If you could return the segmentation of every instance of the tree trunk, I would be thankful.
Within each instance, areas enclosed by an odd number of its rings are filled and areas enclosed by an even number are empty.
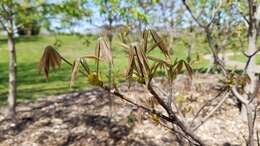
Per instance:
[[[9,27],[10,29],[8,31],[8,40],[9,58],[9,88],[8,105],[9,105],[8,110],[8,116],[13,116],[15,114],[16,98],[16,54],[15,43],[13,31],[13,22],[11,18],[9,21]]]
[[[251,61],[248,66],[247,70],[246,74],[247,73],[251,81],[252,82],[245,87],[245,91],[247,95],[251,94],[252,96],[254,93],[256,88],[256,84],[258,79],[255,73],[256,73],[255,70],[256,63],[255,61],[255,57],[254,55],[251,59]],[[248,34],[248,49],[247,53],[250,55],[254,53],[256,50],[256,46],[257,30],[255,25],[253,24],[252,23],[249,27]],[[247,113],[245,105],[242,105],[241,110],[241,116],[244,121],[248,120],[247,119]]]
[[[255,17],[256,15],[256,10],[253,1],[248,1],[249,3],[249,19],[248,38],[248,52],[247,50],[248,55],[255,53],[256,49],[256,44],[258,32],[257,28],[258,24],[258,19],[257,21]],[[241,115],[244,121],[247,120],[248,126],[248,132],[249,132],[247,144],[249,146],[253,146],[254,144],[254,131],[253,112],[253,102],[246,104],[242,104],[241,113]],[[246,85],[245,90],[245,97],[249,98],[248,99],[248,101],[250,101],[252,97],[247,96],[249,95],[253,95],[254,97],[254,94],[257,89],[256,87],[257,87],[258,78],[255,71],[256,62],[255,61],[255,57],[254,55],[251,59],[251,61],[248,66],[246,73],[247,73],[251,81],[250,83]]]
[[[113,38],[112,25],[113,19],[109,17],[109,27],[108,36],[107,36],[109,41],[109,45],[111,49],[112,52],[112,42]],[[113,101],[111,93],[109,91],[108,95],[109,101],[109,114],[110,120],[112,120],[113,114]],[[109,89],[111,92],[112,84],[112,62],[109,62],[108,75]]]
[[[254,146],[254,125],[253,114],[254,114],[252,105],[250,104],[246,106],[247,115],[248,125],[248,132],[249,132],[247,144],[249,146]]]
[[[251,60],[251,62],[248,67],[247,73],[249,76],[252,82],[251,83],[247,90],[250,93],[254,93],[255,87],[256,87],[257,77],[255,74],[256,73],[255,70],[256,63],[255,60],[255,56],[253,56]],[[250,33],[249,31],[248,42],[248,53],[249,55],[254,53],[256,50],[256,42],[257,34],[257,30],[254,26],[251,31]]]

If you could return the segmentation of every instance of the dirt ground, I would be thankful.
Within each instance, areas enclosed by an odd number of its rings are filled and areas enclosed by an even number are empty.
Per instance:
[[[92,88],[94,89],[80,92],[42,98],[33,102],[18,103],[16,119],[9,120],[4,118],[4,107],[1,108],[0,123],[0,146],[99,146],[113,145],[120,146],[168,146],[177,145],[174,133],[155,123],[147,113],[124,101],[117,97],[113,97],[112,112],[112,116],[110,111],[108,93],[100,88]],[[234,145],[245,145],[245,139],[247,135],[247,125],[241,119],[237,105],[233,98],[229,97],[217,112],[204,124],[196,130],[196,134],[202,139],[210,145],[221,145],[225,146]],[[220,76],[214,75],[206,75],[196,74],[191,82],[185,75],[180,75],[174,83],[174,96],[179,103],[184,114],[186,121],[190,122],[194,115],[204,102],[214,97],[218,92],[220,84],[219,82]],[[129,89],[127,83],[122,83],[120,90],[130,99],[138,103],[143,104],[140,99],[146,99],[151,96],[142,86],[136,84]],[[158,78],[156,82],[162,89],[167,89],[163,79]],[[221,96],[212,102],[212,106],[206,108],[208,112],[221,100]],[[255,129],[260,131],[260,116],[258,111]],[[203,111],[199,118],[204,117],[208,113]],[[158,110],[164,111],[158,107]]]

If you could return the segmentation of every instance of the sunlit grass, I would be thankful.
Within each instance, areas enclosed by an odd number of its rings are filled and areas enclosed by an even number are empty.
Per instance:
[[[89,55],[93,54],[96,46],[97,37],[89,35],[84,37],[84,39],[78,36],[74,35],[54,35],[50,36],[46,35],[40,36],[26,37],[16,38],[17,60],[17,83],[18,91],[17,95],[18,101],[31,100],[50,95],[69,92],[77,90],[83,90],[90,87],[87,83],[86,77],[80,75],[76,81],[73,88],[69,87],[70,76],[71,70],[70,66],[63,63],[61,69],[55,71],[51,71],[48,82],[45,78],[43,74],[40,75],[37,70],[37,65],[40,58],[43,52],[44,47],[50,44],[53,44],[57,39],[61,41],[61,47],[57,49],[61,54],[67,58],[72,62],[74,58],[84,55]],[[8,89],[8,58],[7,41],[3,36],[0,40],[0,102],[1,104],[5,103],[7,97]],[[113,44],[114,69],[117,74],[122,75],[126,69],[127,65],[127,57],[122,48],[117,46],[117,40],[115,39]],[[187,50],[182,43],[176,43],[173,50],[175,58],[184,59],[187,57]],[[208,61],[201,59],[193,65],[194,68],[198,68],[205,67],[208,63]],[[193,57],[195,58],[197,53],[206,52],[204,48],[195,48],[193,52]],[[159,57],[163,57],[158,49],[152,54]],[[104,64],[101,71],[105,74],[107,73],[106,67]],[[84,40],[88,40],[89,44],[84,46]],[[94,68],[94,63],[91,64],[93,70]],[[116,76],[117,79],[122,79],[124,78],[119,78]]]
[[[244,62],[244,64],[247,60],[247,58],[243,55],[240,53],[241,54],[236,54],[232,56],[229,57],[229,59],[241,62]],[[260,55],[256,55],[256,63],[259,64],[260,64]]]

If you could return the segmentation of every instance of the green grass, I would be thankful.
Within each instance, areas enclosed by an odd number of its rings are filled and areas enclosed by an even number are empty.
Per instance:
[[[88,55],[93,54],[96,44],[97,36],[86,36],[82,39],[75,35],[55,35],[57,36],[41,35],[43,36],[25,37],[21,37],[16,39],[17,58],[17,97],[18,101],[33,100],[41,97],[74,91],[81,90],[89,88],[85,77],[79,76],[73,88],[69,88],[69,85],[71,69],[69,65],[63,64],[59,70],[53,71],[50,73],[48,82],[45,78],[43,74],[38,74],[37,67],[38,62],[43,52],[44,47],[55,42],[55,39],[58,38],[62,43],[61,47],[58,49],[60,53],[71,61],[77,57],[84,55]],[[2,104],[6,102],[8,91],[8,57],[7,42],[6,38],[0,36],[0,103]],[[127,57],[122,50],[124,49],[117,47],[117,40],[115,40],[113,44],[114,69],[119,71],[122,75],[127,66]],[[181,43],[176,43],[174,46],[174,56],[178,58],[186,59],[186,51],[185,46]],[[209,62],[205,60],[200,60],[194,64],[194,68],[200,68],[206,66]],[[194,58],[198,52],[206,52],[205,49],[195,48],[193,56]],[[161,57],[159,49],[153,53],[153,55]],[[87,46],[83,43],[86,38],[90,42]],[[106,73],[104,65],[102,72]]]
[[[229,59],[237,61],[246,63],[247,59],[244,55],[240,53],[241,54],[234,54],[234,55],[229,57]],[[256,63],[259,64],[260,64],[260,55],[256,55]]]

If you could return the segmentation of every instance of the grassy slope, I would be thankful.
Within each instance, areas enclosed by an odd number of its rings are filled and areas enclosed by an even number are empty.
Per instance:
[[[37,71],[37,64],[43,51],[43,49],[46,45],[55,43],[55,37],[62,41],[62,45],[59,49],[59,52],[71,61],[77,57],[93,53],[96,43],[96,36],[90,36],[84,37],[90,42],[87,46],[83,44],[84,40],[79,38],[78,36],[68,35],[58,35],[56,36],[47,36],[25,37],[16,39],[17,45],[17,81],[18,91],[17,95],[18,101],[28,100],[32,100],[42,96],[44,96],[84,89],[88,87],[85,77],[81,76],[79,78],[76,82],[74,88],[69,88],[70,72],[70,67],[67,65],[62,65],[61,69],[55,71],[51,73],[48,81],[46,81],[43,75],[39,75]],[[2,37],[0,40],[0,103],[4,103],[6,101],[8,90],[8,52],[6,44],[6,39]],[[118,72],[122,74],[127,65],[127,58],[123,52],[122,49],[117,47],[117,41],[115,39],[113,49],[113,55],[115,58],[114,62],[115,66],[115,70],[121,70]],[[176,57],[181,58],[186,58],[186,50],[183,44],[177,43],[174,48],[174,53]],[[199,68],[207,65],[207,61],[201,60],[194,65],[195,68]],[[196,52],[204,52],[206,51],[196,48]],[[154,55],[159,56],[159,51],[155,51]],[[197,46],[200,47],[206,47],[204,46]],[[107,72],[104,69],[103,72]]]
[[[246,62],[247,60],[247,58],[243,55],[240,53],[241,54],[236,54],[232,56],[230,56],[230,59],[233,60],[242,62]],[[256,63],[259,64],[260,64],[260,55],[257,55],[256,58]]]

